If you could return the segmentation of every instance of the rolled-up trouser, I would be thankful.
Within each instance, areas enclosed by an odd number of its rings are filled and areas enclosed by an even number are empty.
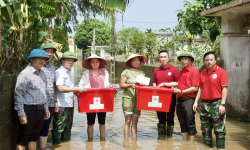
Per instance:
[[[221,99],[214,101],[204,101],[204,99],[201,103],[200,119],[201,121],[201,128],[204,141],[212,141],[212,130],[214,127],[214,133],[216,136],[216,141],[224,141],[224,145],[225,143],[225,137],[226,133],[225,126],[226,117],[226,113],[225,113],[222,115],[219,114],[219,108],[221,103]],[[222,142],[218,143],[217,144],[217,148],[221,148],[225,147]],[[221,145],[218,145],[219,144]]]
[[[168,126],[173,126],[174,124],[175,109],[176,105],[176,94],[173,94],[171,99],[171,103],[169,112],[165,113],[167,112],[161,112],[157,111],[157,116],[159,120],[159,124],[166,124],[166,121]]]
[[[52,134],[57,133],[61,133],[65,131],[70,131],[72,128],[73,121],[74,107],[59,107],[59,111],[54,113],[53,125],[53,129],[51,130]]]
[[[193,104],[195,99],[193,98],[185,100],[178,100],[177,107],[177,113],[178,119],[180,123],[181,131],[182,133],[187,132],[191,136],[196,134],[197,133],[195,121],[195,112],[193,110]]]

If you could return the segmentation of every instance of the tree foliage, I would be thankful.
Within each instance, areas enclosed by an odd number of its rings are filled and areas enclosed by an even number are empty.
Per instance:
[[[38,47],[50,34],[48,34],[49,26],[52,25],[52,21],[55,17],[59,18],[61,24],[55,27],[55,31],[62,31],[64,37],[67,37],[65,33],[72,31],[70,24],[74,25],[78,23],[77,15],[84,15],[87,19],[90,15],[103,14],[108,16],[111,10],[115,10],[124,11],[129,1],[119,0],[1,0],[0,5],[0,22],[2,34],[1,40],[2,44],[0,50],[0,76],[5,72],[12,73],[17,72],[28,63],[25,58],[27,57],[31,50]],[[59,39],[57,35],[55,35],[55,39]],[[69,46],[65,46],[67,43],[67,41],[64,45],[65,48]]]
[[[156,36],[152,31],[152,29],[148,29],[147,32],[144,33],[138,30],[140,29],[133,27],[131,28],[126,28],[122,30],[120,30],[117,34],[117,46],[120,54],[121,53],[127,53],[125,54],[133,53],[137,53],[148,56],[147,57],[150,62],[150,58],[153,58],[153,53],[156,48],[157,40]]]
[[[69,51],[69,47],[68,40],[67,30],[65,26],[62,23],[59,18],[56,18],[55,21],[54,28],[52,33],[53,37],[53,41],[59,43],[63,45],[62,49],[61,50],[62,53],[66,51]]]
[[[143,50],[145,42],[144,33],[141,31],[136,31],[132,33],[132,38],[130,42],[131,48],[130,46],[130,51],[136,51],[134,52],[139,53],[143,54]]]
[[[78,48],[82,48],[86,50],[87,46],[91,46],[93,41],[93,37],[94,27],[96,31],[95,38],[95,45],[109,45],[110,43],[111,27],[103,22],[102,22],[97,19],[89,18],[90,19],[85,19],[81,24],[77,25],[75,36],[75,41]]]
[[[212,42],[213,42],[220,33],[221,21],[220,17],[206,17],[200,16],[201,12],[229,2],[233,1],[235,0],[194,0],[193,3],[193,4],[187,1],[183,1],[186,3],[184,4],[185,10],[175,10],[179,13],[177,15],[179,24],[184,24],[189,33],[191,33],[193,35],[202,35],[202,34],[204,30],[208,30],[210,31],[210,35],[209,36]]]
[[[147,57],[153,54],[153,51],[156,47],[157,43],[156,35],[151,32],[149,33],[145,33],[145,39],[144,41],[145,45],[146,55]]]
[[[126,28],[117,32],[117,37],[116,35],[117,41],[117,47],[119,51],[119,53],[123,53],[127,51],[127,50],[131,51],[132,49],[131,50],[130,45],[131,47],[130,42],[133,36],[133,32],[138,32],[139,30],[139,29],[135,27],[130,27],[132,28]]]

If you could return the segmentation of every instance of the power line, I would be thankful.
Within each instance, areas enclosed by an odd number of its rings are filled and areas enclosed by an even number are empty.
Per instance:
[[[138,23],[143,23],[156,24],[162,24],[175,23],[179,23],[177,22],[144,22],[130,21],[124,21],[124,19],[123,22],[127,22]],[[116,20],[118,21],[122,21],[122,20]]]

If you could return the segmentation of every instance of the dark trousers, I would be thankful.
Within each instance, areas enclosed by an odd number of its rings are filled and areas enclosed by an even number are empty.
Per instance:
[[[101,124],[105,124],[106,114],[106,112],[96,112],[94,113],[86,113],[87,117],[87,123],[88,125],[92,125],[95,124],[95,120],[97,114],[98,117],[98,123]]]
[[[20,122],[18,118],[19,128],[19,134],[17,140],[17,144],[21,145],[26,146],[28,142],[33,141],[37,141],[39,138],[39,134],[43,126],[44,119],[45,113],[45,112],[44,108],[40,109],[33,107],[25,105],[24,106],[24,110],[27,117],[28,123],[24,125],[20,124]]]
[[[173,94],[171,99],[171,103],[169,112],[168,113],[164,112],[158,112],[157,110],[157,115],[159,122],[159,124],[166,124],[167,121],[167,125],[172,125],[170,126],[174,125],[175,107],[176,109],[176,94]]]
[[[48,136],[49,126],[52,120],[54,113],[54,107],[49,107],[50,114],[50,118],[46,120],[44,120],[43,128],[42,129],[39,135],[42,136]]]
[[[182,133],[189,132],[187,133],[191,136],[196,134],[197,133],[195,121],[195,112],[193,110],[194,98],[190,98],[192,99],[182,100],[178,100],[177,109],[177,114],[179,122],[180,122],[181,132]]]

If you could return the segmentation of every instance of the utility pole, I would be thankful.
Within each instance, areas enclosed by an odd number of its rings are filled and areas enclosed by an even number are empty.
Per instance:
[[[114,79],[115,75],[115,54],[116,50],[115,41],[115,12],[113,9],[112,18],[112,22],[111,37],[110,51],[111,59],[110,71],[111,77],[113,77]]]
[[[122,11],[122,29],[124,29],[124,28],[123,15],[124,13]]]
[[[91,55],[95,54],[95,27],[94,29],[93,36],[93,40],[91,50]]]

